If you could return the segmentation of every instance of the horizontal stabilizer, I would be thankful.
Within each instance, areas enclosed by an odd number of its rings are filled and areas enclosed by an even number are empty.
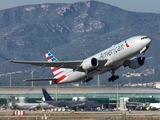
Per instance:
[[[41,79],[28,79],[24,80],[24,82],[29,81],[50,81],[53,80],[51,81],[58,80],[57,78],[43,78]]]

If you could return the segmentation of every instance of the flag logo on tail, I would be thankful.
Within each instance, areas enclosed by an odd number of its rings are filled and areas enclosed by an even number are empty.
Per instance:
[[[53,82],[56,84],[59,83],[59,82],[65,78],[66,78],[66,74],[65,76],[64,72],[66,69],[65,68],[61,68],[59,69],[56,67],[51,67],[52,73],[53,71],[54,78],[55,78],[59,79]],[[47,52],[44,52],[48,62],[58,62],[58,61],[49,51],[45,51]]]

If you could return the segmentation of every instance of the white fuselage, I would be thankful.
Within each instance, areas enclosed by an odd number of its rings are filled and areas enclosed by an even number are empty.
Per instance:
[[[33,108],[39,108],[43,107],[44,109],[48,109],[49,108],[49,104],[47,103],[15,103],[16,108],[30,109]]]
[[[107,49],[104,50],[84,60],[84,61],[93,58],[97,58],[95,59],[99,60],[103,59],[102,60],[106,59],[108,61],[105,64],[101,65],[98,66],[95,71],[92,71],[89,75],[89,76],[93,76],[104,73],[108,71],[113,69],[117,69],[121,66],[124,61],[137,55],[141,53],[140,52],[145,46],[149,47],[151,40],[145,36],[135,36],[137,37],[133,37],[119,43],[115,45],[113,45]],[[65,74],[66,74],[67,77],[58,83],[65,83],[76,82],[84,80],[87,76],[85,72],[74,71],[73,69],[68,69]],[[143,37],[144,37],[144,39],[140,39]]]
[[[150,103],[149,107],[157,109],[160,109],[160,103]]]

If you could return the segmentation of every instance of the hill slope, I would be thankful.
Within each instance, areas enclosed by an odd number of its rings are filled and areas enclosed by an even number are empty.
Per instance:
[[[85,2],[80,2],[72,4],[49,4],[29,5],[17,7],[0,11],[0,61],[1,59],[0,68],[0,72],[3,73],[18,71],[28,70],[34,68],[40,73],[36,77],[42,77],[41,74],[48,75],[47,72],[51,72],[49,68],[38,69],[40,67],[33,67],[28,65],[21,65],[8,63],[7,61],[11,59],[18,60],[33,60],[35,61],[46,60],[44,56],[44,51],[49,50],[60,60],[67,60],[84,59],[110,46],[128,38],[133,36],[140,35],[146,35],[152,39],[152,43],[150,48],[145,55],[148,57],[152,56],[153,58],[147,62],[144,66],[135,72],[140,72],[148,68],[157,70],[156,74],[159,74],[159,61],[160,57],[158,53],[159,51],[159,40],[160,36],[159,32],[160,22],[160,14],[145,13],[141,13],[126,11],[122,9],[103,3],[95,1],[89,1]],[[121,74],[129,71],[134,71],[127,69],[123,69],[117,72]],[[17,77],[15,80],[22,81],[22,78]],[[103,77],[110,76],[108,73]],[[154,75],[152,79],[157,80]],[[49,76],[52,76],[52,73],[49,73]],[[105,84],[109,83],[103,80]],[[23,84],[21,81],[17,84]],[[4,77],[3,80],[8,78]]]

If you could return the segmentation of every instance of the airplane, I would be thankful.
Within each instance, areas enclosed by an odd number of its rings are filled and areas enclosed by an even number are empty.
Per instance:
[[[11,105],[12,107],[10,108],[15,109],[26,109],[33,110],[34,109],[35,110],[41,108],[45,109],[49,109],[50,107],[48,103],[43,103],[45,102],[39,103],[20,103],[16,100],[14,96],[12,98]]]
[[[150,109],[154,111],[160,109],[160,103],[150,103],[149,105]]]
[[[99,107],[101,106],[101,104],[95,101],[62,101],[64,100],[60,101],[54,101],[45,89],[43,87],[42,91],[45,99],[44,103],[45,102],[54,106],[55,107],[63,107],[74,110],[81,109],[88,109],[91,108],[89,109]]]
[[[51,67],[54,77],[52,78],[37,79],[25,80],[23,81],[49,81],[50,84],[58,84],[69,83],[78,82],[80,81],[87,82],[94,78],[92,77],[94,76],[105,73],[109,71],[111,73],[111,77],[107,79],[109,82],[113,82],[120,77],[118,76],[120,75],[115,75],[115,71],[121,67],[121,66],[125,67],[129,66],[128,67],[132,69],[136,69],[141,67],[144,65],[145,59],[144,54],[147,50],[149,47],[151,43],[151,39],[146,36],[135,36],[121,42],[106,49],[90,57],[83,60],[67,61],[59,61],[48,51],[45,52],[46,57],[48,61],[49,62],[39,61],[16,61],[10,60],[9,62],[15,63],[28,64],[44,67]],[[141,57],[134,57],[139,54],[141,54]]]
[[[87,102],[84,106],[77,108],[80,109],[83,111],[84,110],[92,110],[98,108],[96,107],[101,107],[101,104],[99,102],[95,101],[87,101]]]

